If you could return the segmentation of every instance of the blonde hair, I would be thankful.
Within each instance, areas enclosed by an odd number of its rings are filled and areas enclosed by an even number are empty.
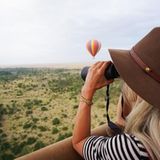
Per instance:
[[[135,103],[137,99],[137,94],[125,83],[124,82],[122,89],[122,93],[125,103],[127,103],[128,106],[129,104],[132,108],[133,104],[134,103]]]
[[[121,116],[122,118],[122,115],[124,119],[131,111],[136,102],[138,97],[136,93],[125,83],[124,82],[122,89],[122,96],[120,101],[119,101],[120,103],[118,104],[122,111]],[[123,104],[122,101],[122,97],[123,99]]]
[[[125,128],[125,132],[131,134],[135,135],[144,145],[148,152],[150,156],[153,160],[157,160],[160,159],[160,108],[155,107],[147,103],[146,101],[142,100],[138,102],[137,102],[133,108],[130,114],[128,115],[126,124]]]

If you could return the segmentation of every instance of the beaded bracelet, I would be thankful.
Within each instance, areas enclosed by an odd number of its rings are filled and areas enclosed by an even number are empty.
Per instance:
[[[93,103],[91,100],[87,99],[81,95],[80,98],[80,102],[84,102],[86,104],[90,106],[94,104]]]

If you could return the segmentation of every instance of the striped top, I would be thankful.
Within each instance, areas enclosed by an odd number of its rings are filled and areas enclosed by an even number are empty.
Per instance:
[[[144,146],[135,136],[126,134],[121,134],[113,137],[108,138],[110,137],[96,136],[92,136],[88,138],[84,144],[83,149],[83,155],[85,159],[86,160],[149,160],[149,157],[147,152]]]

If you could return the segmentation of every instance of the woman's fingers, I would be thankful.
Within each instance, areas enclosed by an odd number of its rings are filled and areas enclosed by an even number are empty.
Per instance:
[[[110,61],[106,62],[108,61],[100,61],[102,62],[97,62],[90,67],[89,69],[90,75],[96,77],[103,76],[106,69],[112,62]]]
[[[111,61],[107,61],[109,62],[104,62],[101,67],[101,70],[104,71],[105,71],[105,70],[111,63]]]
[[[109,60],[109,62],[103,61],[102,62],[98,62],[92,65],[89,69],[89,75],[88,73],[87,78],[85,82],[85,86],[87,86],[87,87],[91,89],[89,90],[93,90],[93,92],[97,91],[95,90],[101,88],[113,82],[113,80],[107,80],[104,75],[104,73],[106,69],[111,63]]]
[[[104,70],[113,62],[109,61],[101,61],[103,62],[99,62],[95,63],[95,66],[94,67],[98,69],[101,69],[101,67],[103,71]]]
[[[107,61],[103,62],[105,61],[101,62],[100,62],[95,65],[93,69],[97,71],[95,72],[98,72],[100,74],[104,74],[104,73],[106,69],[112,62],[111,61],[105,62]]]
[[[105,62],[103,61],[98,63],[97,63],[95,67],[96,69],[100,69]]]

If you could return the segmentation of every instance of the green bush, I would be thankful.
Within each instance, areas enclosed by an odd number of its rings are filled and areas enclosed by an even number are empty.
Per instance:
[[[60,131],[56,128],[52,128],[52,134],[55,134],[59,132]]]
[[[15,158],[13,154],[9,153],[2,153],[2,157],[1,155],[2,160],[13,160]]]
[[[103,117],[107,117],[107,116],[106,112],[104,115],[103,113]]]
[[[17,108],[15,106],[11,106],[13,107],[8,108],[8,112],[7,113],[12,115],[13,114],[17,112]],[[12,105],[13,105],[13,104],[12,103]]]
[[[34,137],[30,137],[28,138],[26,143],[29,145],[30,145],[36,142],[36,138]]]
[[[73,109],[77,109],[78,107],[78,105],[74,105],[73,108]]]
[[[100,122],[99,125],[102,125],[106,123],[107,122]]]
[[[8,137],[7,136],[7,134],[3,133],[2,133],[1,137],[4,138]]]
[[[21,152],[21,155],[23,155],[33,152],[33,147],[27,145],[25,146],[24,146]]]
[[[56,141],[57,141],[57,142],[69,137],[73,135],[71,134],[73,133],[69,132],[64,134],[59,134],[59,135]]]
[[[45,145],[42,141],[38,140],[40,141],[37,141],[34,147],[34,150],[37,150],[46,146]]]
[[[45,117],[41,119],[44,121],[47,121],[48,117]]]
[[[8,142],[3,142],[2,147],[1,145],[1,150],[5,150],[4,151],[10,148],[11,148],[11,144]]]
[[[0,104],[0,108],[4,106],[1,102]]]
[[[23,94],[24,93],[20,90],[18,90],[16,95],[18,96],[22,96]]]
[[[5,109],[3,104],[0,104],[0,120],[2,120],[3,115],[7,114],[7,112],[6,107]]]
[[[27,136],[27,134],[24,134],[20,136],[22,137],[20,138],[25,139]]]
[[[68,117],[67,114],[62,113],[62,117],[67,118]]]
[[[48,108],[47,108],[43,106],[42,108],[41,106],[41,111],[48,111]]]
[[[4,130],[0,129],[0,134],[4,132],[2,131]]]
[[[23,125],[23,129],[27,129],[31,127],[32,127],[33,124],[31,122],[27,122]]]
[[[4,114],[4,108],[3,104],[0,104],[0,116]]]
[[[31,109],[33,105],[33,102],[29,99],[27,99],[24,104],[24,107],[28,107],[26,108]]]
[[[7,82],[15,80],[17,77],[17,75],[15,74],[10,73],[12,72],[6,71],[0,71],[0,81],[3,82]]]
[[[47,131],[48,130],[47,127],[42,126],[38,126],[38,127],[40,130],[41,131]]]
[[[66,138],[65,137],[63,134],[59,134],[59,135],[56,141],[57,141],[57,142],[62,140]]]
[[[34,100],[27,99],[24,104],[24,107],[28,107],[26,108],[30,109],[34,106],[32,105],[41,106],[43,102],[41,101],[43,100],[36,99],[32,99]]]
[[[33,102],[34,105],[41,105],[42,104],[42,100],[36,99],[34,99]]]
[[[19,145],[22,149],[25,145],[26,147],[26,141],[21,141],[20,145]]]
[[[64,130],[68,130],[68,128],[69,127],[65,126],[61,129]]]
[[[52,120],[52,124],[55,125],[60,124],[60,122],[59,118],[55,118]]]
[[[38,137],[42,137],[42,134],[40,133],[39,132]]]
[[[39,118],[33,117],[32,116],[32,120],[35,124],[38,120],[39,122]]]
[[[27,110],[26,113],[26,115],[32,114],[34,112],[31,110]]]
[[[18,83],[18,85],[16,85],[20,88],[23,88],[24,87],[23,83]]]
[[[101,109],[102,107],[102,109],[106,107],[105,106],[103,102],[100,102],[97,106],[97,108]]]
[[[32,129],[36,129],[37,127],[36,123],[35,125],[34,123],[32,126]]]
[[[12,152],[16,155],[20,153],[21,153],[22,149],[23,149],[24,145],[23,146],[20,144],[14,144],[12,148]]]

